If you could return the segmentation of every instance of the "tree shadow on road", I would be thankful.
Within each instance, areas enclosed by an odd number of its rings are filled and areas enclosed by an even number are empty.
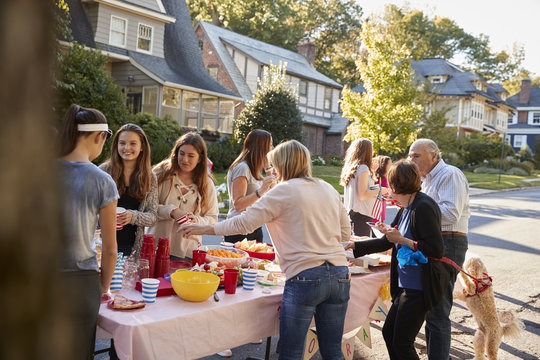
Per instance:
[[[497,238],[479,234],[474,233],[474,231],[470,231],[468,235],[468,241],[470,245],[482,246],[486,247],[503,249],[512,251],[521,252],[528,254],[540,255],[540,250],[532,247],[516,243],[510,240],[505,240]]]

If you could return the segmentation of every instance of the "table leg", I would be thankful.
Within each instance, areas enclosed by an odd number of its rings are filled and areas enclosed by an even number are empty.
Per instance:
[[[267,337],[266,341],[265,360],[269,360],[270,358],[271,339],[271,336]],[[244,360],[262,360],[261,358],[249,356]]]

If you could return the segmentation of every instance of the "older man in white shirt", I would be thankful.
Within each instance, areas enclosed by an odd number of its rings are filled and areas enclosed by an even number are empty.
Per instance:
[[[422,191],[435,200],[441,209],[441,228],[445,249],[444,256],[456,262],[459,266],[463,265],[468,245],[467,234],[470,215],[469,202],[469,188],[467,179],[459,169],[444,162],[441,158],[439,149],[435,142],[429,139],[419,139],[411,145],[408,158],[418,165],[423,179],[422,186]],[[457,274],[455,268],[443,300],[427,314],[425,327],[428,350],[428,359],[433,360],[444,360],[449,359],[451,332],[450,314],[453,302],[452,294]]]

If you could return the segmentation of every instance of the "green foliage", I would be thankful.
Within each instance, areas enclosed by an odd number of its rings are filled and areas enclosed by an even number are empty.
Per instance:
[[[517,167],[513,167],[506,171],[505,174],[509,175],[526,176],[530,175],[528,172],[521,168]]]
[[[327,165],[331,166],[335,166],[342,167],[343,165],[343,159],[338,156],[332,155],[328,155],[324,157],[325,160]]]
[[[494,80],[503,81],[516,76],[522,69],[521,65],[524,59],[524,50],[522,45],[514,44],[511,52],[503,51],[494,54],[490,49],[489,37],[483,34],[476,37],[466,32],[453,21],[447,18],[437,16],[431,19],[420,10],[412,9],[405,7],[401,8],[395,5],[387,5],[383,17],[387,25],[387,31],[397,43],[411,50],[411,57],[416,60],[427,58],[438,58],[451,59],[461,55],[465,57],[464,67],[479,74],[488,80]]]
[[[357,62],[358,69],[364,82],[366,93],[358,93],[345,89],[342,94],[341,107],[344,116],[352,121],[347,130],[346,141],[351,141],[363,137],[372,140],[374,145],[374,154],[382,151],[394,154],[399,153],[403,154],[408,146],[416,139],[417,125],[423,113],[423,108],[418,99],[422,93],[418,88],[414,80],[409,59],[409,53],[404,47],[398,47],[385,36],[385,28],[379,23],[369,22],[364,25],[362,32],[362,39],[367,52],[366,60]]]
[[[79,44],[72,42],[73,46],[60,53],[56,78],[56,104],[55,113],[58,125],[60,124],[69,106],[74,103],[86,107],[99,109],[106,116],[110,128],[115,131],[126,121],[128,114],[125,97],[120,87],[114,84],[113,79],[109,76],[105,67],[108,59],[98,51],[86,48]],[[103,160],[109,152],[110,142],[107,142],[101,156],[95,161],[99,162]]]
[[[355,70],[354,60],[358,57],[360,44],[357,40],[361,25],[361,8],[355,0],[313,0],[309,1],[297,0],[188,0],[187,4],[193,21],[203,20],[239,33],[296,52],[298,43],[306,37],[310,38],[316,46],[317,51],[315,63],[317,70],[343,84],[354,86],[358,83],[359,79]]]
[[[262,129],[271,132],[274,144],[278,144],[285,140],[295,139],[301,141],[302,137],[302,117],[297,105],[297,101],[296,88],[286,83],[285,72],[286,64],[272,65],[263,68],[263,79],[258,81],[259,84],[258,89],[253,98],[246,106],[239,116],[235,123],[234,135],[238,142],[242,143],[250,131],[254,129]]]
[[[535,147],[534,160],[537,166],[540,167],[540,136],[537,135],[535,142]]]
[[[527,144],[521,148],[518,152],[517,154],[519,157],[521,161],[530,160],[534,159],[533,158],[532,150],[530,148]]]
[[[208,157],[213,163],[213,172],[226,172],[232,163],[240,153],[242,149],[242,143],[238,143],[238,142],[231,138],[225,138],[219,140],[215,142],[207,142]]]
[[[484,167],[486,166],[481,166],[474,169],[474,173],[481,174],[498,174],[499,172],[499,170],[494,168]]]
[[[507,80],[502,83],[503,87],[509,92],[509,97],[514,95],[521,91],[522,78],[527,78],[531,79],[531,86],[535,86],[540,87],[540,76],[533,77],[531,72],[524,70],[523,69],[520,73]]]
[[[162,118],[149,114],[143,113],[134,114],[129,116],[129,122],[139,125],[144,131],[148,139],[151,149],[151,163],[154,165],[158,163],[169,156],[172,149],[176,141],[183,133],[181,126],[169,116]]]
[[[479,133],[474,133],[467,137],[459,138],[458,145],[458,153],[464,162],[469,165],[483,164],[484,160],[498,159],[501,153],[502,139],[498,136],[494,135],[490,136],[483,135]],[[513,149],[509,146],[505,146],[505,156],[509,156],[513,155]]]
[[[427,138],[435,141],[442,153],[452,153],[457,148],[457,136],[456,131],[446,126],[447,121],[446,114],[450,109],[445,107],[444,109],[435,109],[428,113],[424,113],[422,120],[422,125],[418,134],[418,138]]]
[[[502,166],[502,171],[506,172],[513,168],[520,168],[528,174],[526,175],[532,174],[534,168],[534,164],[529,161],[519,162],[521,161],[513,160],[503,159]],[[488,165],[493,168],[499,169],[501,162],[499,158],[488,161]]]
[[[311,157],[312,165],[315,166],[322,166],[326,165],[326,160],[320,155],[316,154],[312,154]]]

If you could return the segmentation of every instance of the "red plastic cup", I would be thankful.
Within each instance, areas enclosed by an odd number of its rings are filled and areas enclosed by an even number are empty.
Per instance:
[[[237,286],[237,282],[239,273],[239,269],[225,269],[224,272],[224,283],[225,293],[230,294],[235,294]]]
[[[127,210],[125,208],[121,207],[117,207],[116,210],[116,214],[117,216],[126,212]],[[117,223],[116,226],[116,231],[121,230],[123,229],[123,225],[121,225]]]
[[[192,263],[192,264],[194,267],[196,263],[198,265],[202,265],[205,263],[206,253],[208,252],[201,250],[193,250]]]
[[[177,219],[176,220],[177,224],[180,225],[181,225],[189,221],[189,217],[188,219],[187,215],[185,215]]]

